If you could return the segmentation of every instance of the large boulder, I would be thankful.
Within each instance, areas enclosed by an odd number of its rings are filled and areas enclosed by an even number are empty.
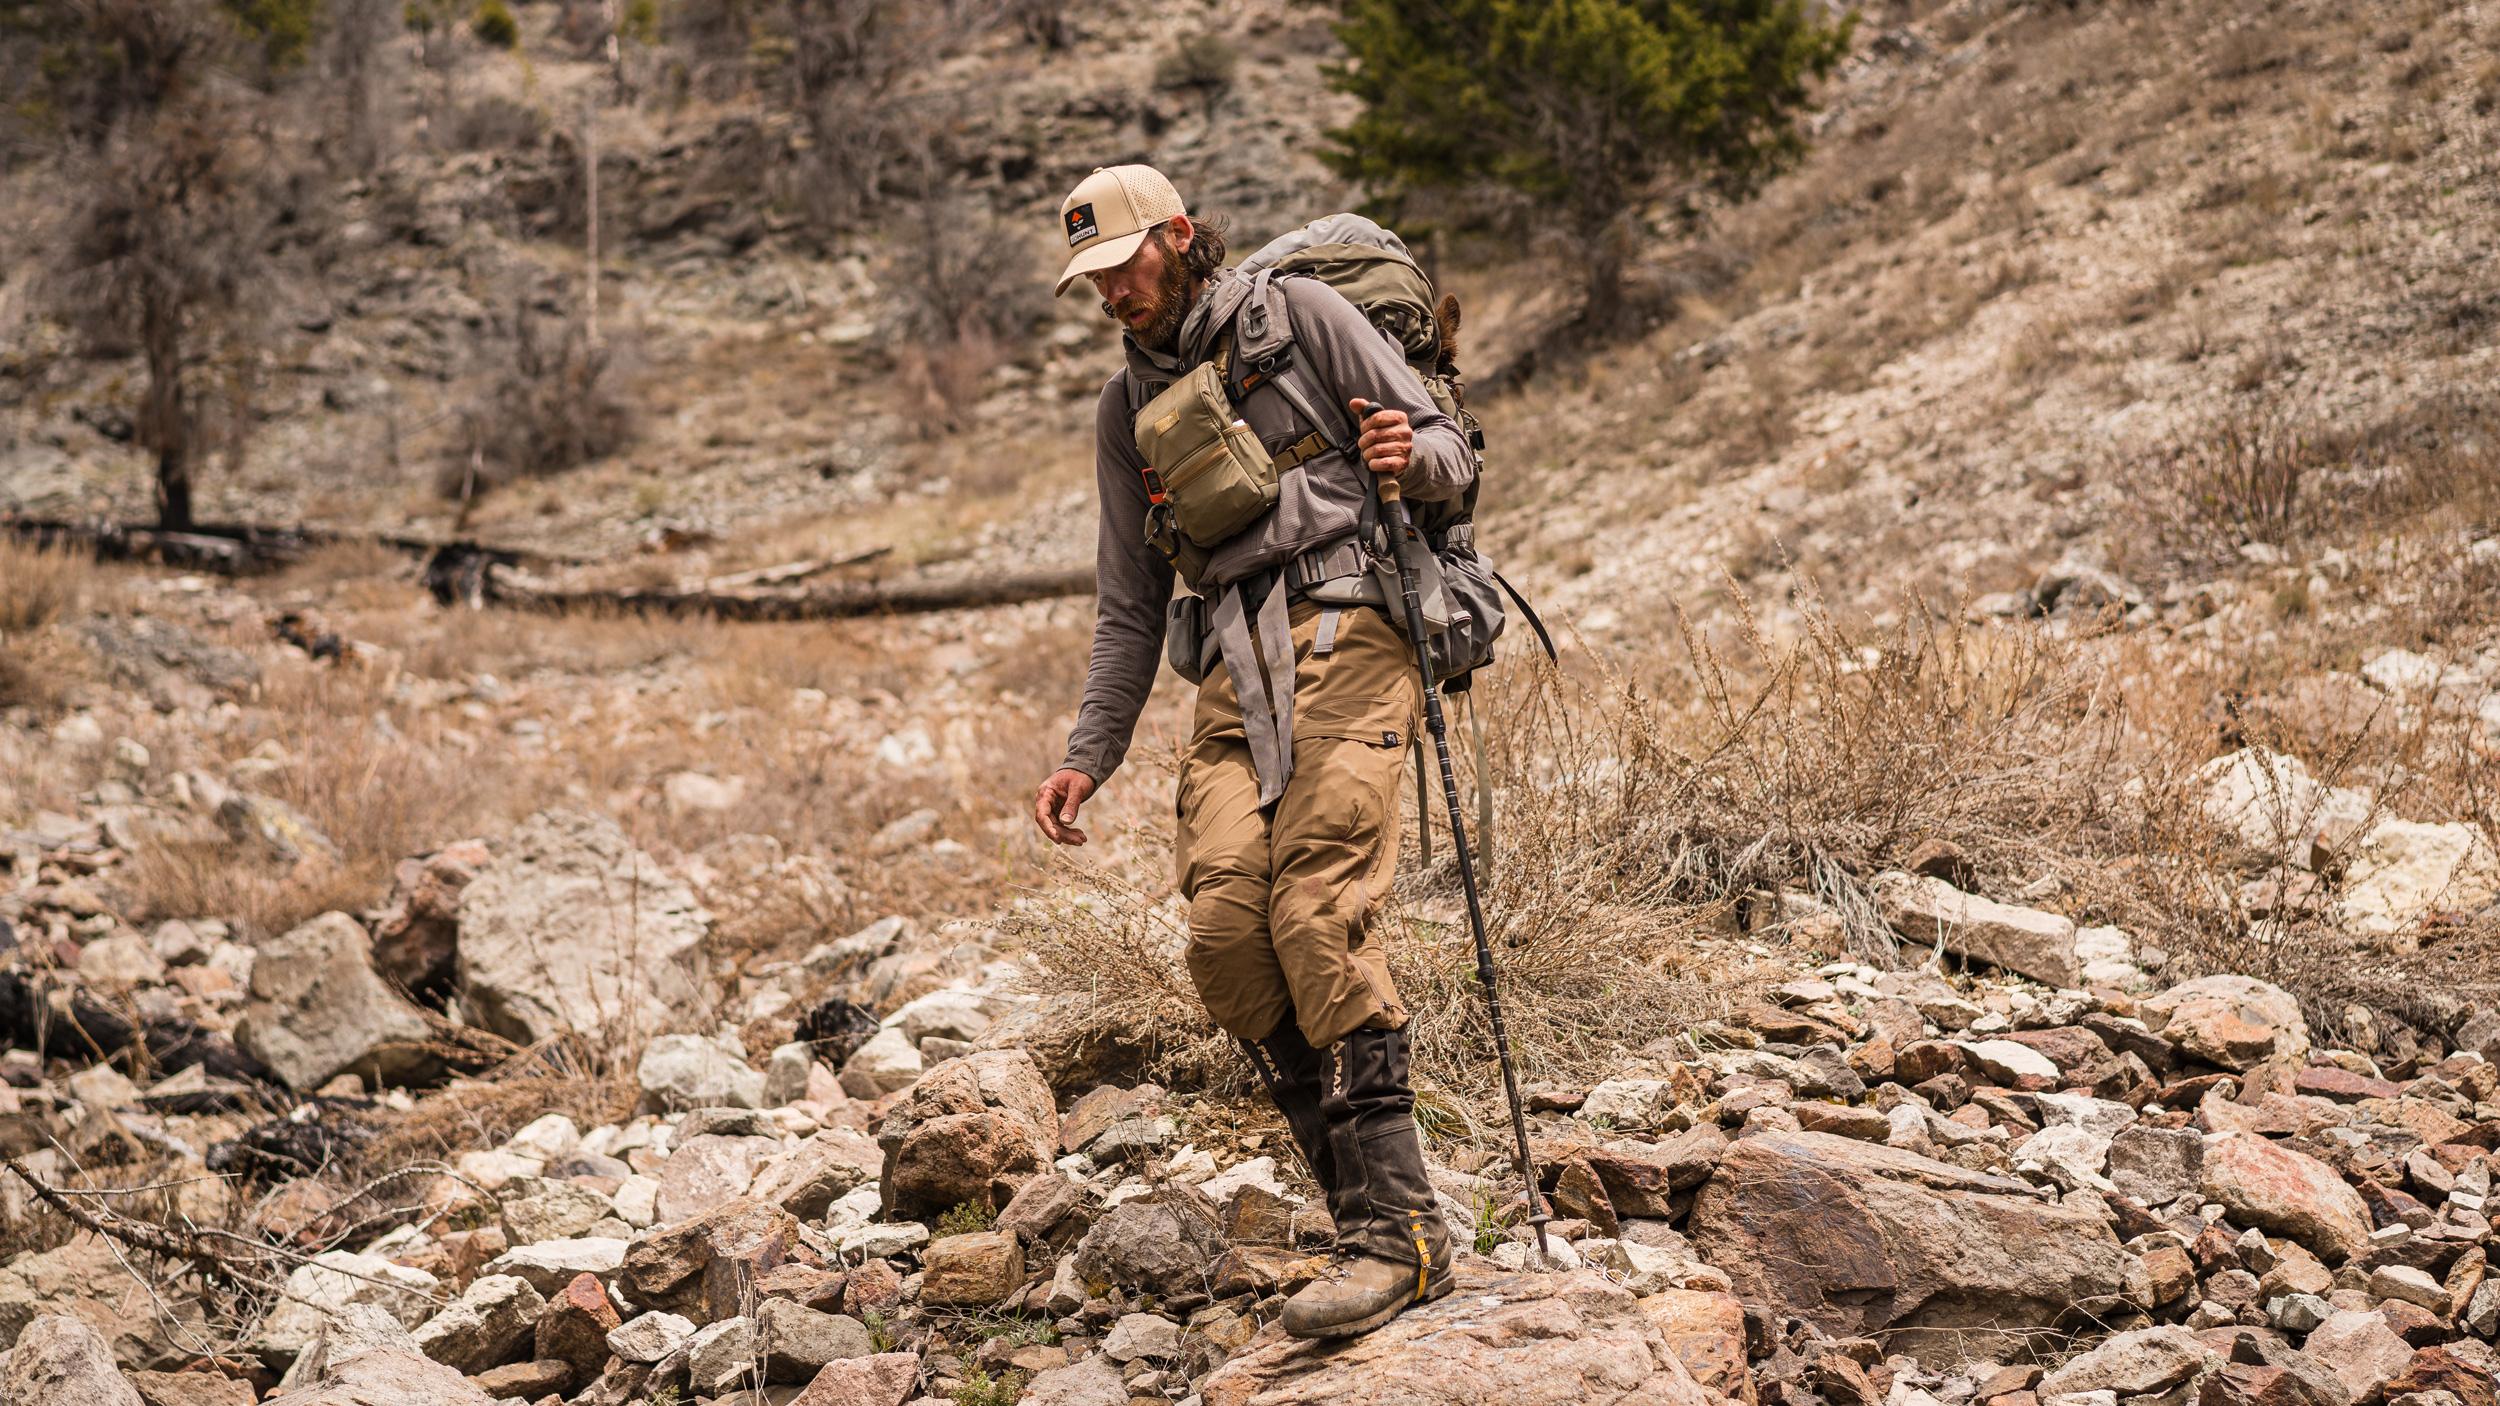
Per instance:
[[[2064,916],[1998,903],[1960,890],[1940,879],[1892,870],[1875,876],[1873,893],[1885,921],[1915,944],[1941,946],[1947,952],[2064,988],[2081,985],[2082,963],[2076,947],[2076,923]]]
[[[613,820],[567,810],[549,810],[532,816],[515,830],[494,860],[471,880],[460,896],[458,974],[471,1019],[523,1044],[571,1031],[596,1032],[620,1027],[663,1028],[673,1012],[698,1000],[708,983],[705,944],[710,919],[686,884],[636,848]]]
[[[2300,1242],[2331,1266],[2367,1249],[2373,1221],[2363,1197],[2325,1162],[2251,1132],[2225,1132],[2206,1137],[2200,1172],[2200,1190],[2205,1197],[2223,1206],[2235,1223],[2260,1227]]]
[[[141,1397],[119,1373],[112,1350],[95,1330],[74,1316],[49,1314],[35,1318],[19,1335],[0,1375],[0,1401],[15,1406],[145,1406]]]
[[[295,1090],[312,1091],[342,1073],[358,1073],[374,1083],[406,1083],[439,1074],[441,1061],[430,1051],[432,1032],[423,1013],[372,969],[366,933],[353,917],[333,910],[259,945],[250,980],[250,996],[235,1032],[235,1043]]]
[[[1479,1406],[1714,1406],[1715,1398],[1698,1385],[1630,1292],[1591,1271],[1546,1275],[1508,1275],[1473,1260],[1459,1265],[1452,1295],[1406,1312],[1367,1336],[1333,1342],[1297,1342],[1272,1325],[1201,1384],[1203,1406]]]
[[[2344,926],[2361,933],[2382,937],[2409,932],[2435,911],[2477,911],[2500,897],[2500,855],[2478,826],[2458,822],[2428,823],[2385,818],[2367,832],[2346,867],[2340,905]]]
[[[2125,1291],[2128,1258],[2100,1212],[2053,1201],[2021,1181],[1975,1172],[1888,1146],[1816,1133],[1764,1133],[1735,1141],[1697,1197],[1686,1233],[1705,1260],[1725,1271],[1748,1306],[1804,1318],[1838,1337],[1895,1334],[1910,1352],[1951,1356],[1962,1329],[2005,1330],[2053,1326],[2111,1308]]]
[[[2309,1031],[2296,998],[2280,988],[2254,978],[2232,974],[2217,974],[2182,982],[2144,1001],[2141,1008],[2146,1024],[2191,1057],[2228,1070],[2245,1071],[2272,1060],[2299,1059],[2310,1049]]]
[[[884,1154],[881,1181],[882,1204],[886,1215],[925,1218],[970,1202],[994,1210],[1004,1207],[1024,1180],[1048,1168],[1056,1155],[1059,1133],[1055,1102],[1032,1057],[1019,1050],[989,1050],[947,1060],[927,1071],[887,1116],[877,1137]]]

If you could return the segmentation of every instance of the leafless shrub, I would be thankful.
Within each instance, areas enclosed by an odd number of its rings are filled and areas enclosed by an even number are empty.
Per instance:
[[[1075,34],[1066,17],[1067,0],[1003,0],[1006,17],[1028,41],[1050,51],[1057,51],[1068,46]]]
[[[887,280],[896,293],[895,332],[907,385],[917,392],[921,422],[933,429],[957,428],[980,396],[984,378],[1022,345],[1048,309],[1043,286],[1022,230],[984,206],[953,192],[936,191],[932,180],[933,193],[913,203],[900,225]]]
[[[623,351],[613,342],[592,343],[579,323],[556,324],[524,302],[516,302],[508,328],[510,360],[493,371],[479,396],[462,415],[462,452],[446,465],[437,482],[452,497],[518,478],[548,475],[612,454],[631,441],[636,426],[633,410],[620,383]]]
[[[456,108],[444,126],[444,142],[454,150],[509,152],[533,149],[545,140],[550,127],[546,116],[540,109],[497,94],[484,97]]]
[[[961,42],[972,8],[961,0],[783,0],[782,28],[775,44],[785,57],[774,80],[806,129],[809,147],[791,178],[789,197],[823,230],[849,229],[868,213],[886,180],[925,152],[928,106],[902,91],[906,77]]]

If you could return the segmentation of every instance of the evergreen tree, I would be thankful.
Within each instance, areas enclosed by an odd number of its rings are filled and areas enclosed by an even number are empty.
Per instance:
[[[1606,331],[1621,311],[1621,278],[1635,235],[1634,216],[1662,175],[1697,180],[1728,197],[1744,197],[1803,149],[1795,118],[1807,102],[1809,82],[1829,72],[1846,50],[1850,22],[1827,23],[1810,0],[1348,0],[1339,31],[1351,61],[1331,73],[1333,83],[1365,104],[1351,125],[1331,133],[1333,166],[1390,197],[1492,183],[1532,200],[1575,239],[1587,263],[1585,327]]]

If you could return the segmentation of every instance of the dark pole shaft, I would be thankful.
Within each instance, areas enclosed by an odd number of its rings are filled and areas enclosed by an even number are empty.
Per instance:
[[[1459,868],[1477,959],[1477,970],[1504,1084],[1529,1214],[1541,1256],[1549,1255],[1545,1227],[1550,1218],[1542,1209],[1538,1176],[1531,1150],[1509,1042],[1498,999],[1496,977],[1451,754],[1445,713],[1430,662],[1429,633],[1420,597],[1418,574],[1410,555],[1421,543],[1395,478],[1382,477],[1377,480],[1381,505],[1389,515],[1407,633],[1418,664],[1426,725],[1438,757],[1452,850]],[[1357,421],[1368,417],[1370,406],[1358,406]]]

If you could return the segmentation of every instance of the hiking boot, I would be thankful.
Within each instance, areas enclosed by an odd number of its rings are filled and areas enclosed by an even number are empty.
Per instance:
[[[1306,1338],[1351,1336],[1373,1330],[1410,1305],[1439,1298],[1450,1290],[1451,1244],[1426,1172],[1409,1083],[1405,1031],[1365,1029],[1353,1032],[1335,1047],[1322,1109],[1342,1188],[1332,1199],[1340,1263],[1335,1273],[1299,1291],[1286,1305],[1282,1320],[1289,1334]]]
[[[1427,1266],[1419,1271],[1411,1256],[1405,1264],[1365,1255],[1344,1261],[1328,1276],[1313,1282],[1292,1296],[1283,1309],[1281,1320],[1289,1335],[1307,1340],[1358,1336],[1381,1327],[1406,1308],[1448,1295],[1452,1285],[1445,1268],[1437,1271]]]

